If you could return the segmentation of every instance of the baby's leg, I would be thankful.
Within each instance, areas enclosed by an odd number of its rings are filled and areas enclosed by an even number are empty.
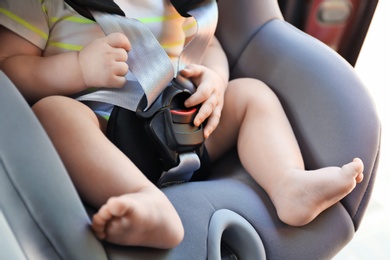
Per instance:
[[[212,159],[216,159],[237,142],[239,157],[244,167],[268,194],[276,208],[279,218],[287,224],[298,226],[303,225],[311,221],[320,213],[337,202],[351,192],[354,188],[363,178],[363,164],[360,159],[356,159],[342,167],[333,167],[325,168],[314,171],[305,171],[302,156],[292,129],[279,101],[272,91],[262,82],[252,79],[240,79],[230,82],[225,97],[225,104],[219,126],[206,142],[207,149]]]
[[[135,166],[132,162],[109,141],[101,130],[105,129],[105,122],[101,120],[86,106],[72,99],[64,97],[49,97],[38,102],[33,108],[52,141],[65,165],[81,197],[90,205],[100,209],[93,219],[92,229],[99,238],[118,244],[148,246],[162,248],[172,248],[181,242],[184,232],[179,216],[165,195],[150,182]]]

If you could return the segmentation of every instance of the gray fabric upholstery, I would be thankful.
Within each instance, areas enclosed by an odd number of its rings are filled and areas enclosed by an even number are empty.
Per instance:
[[[0,230],[9,236],[7,240],[11,249],[5,256],[9,258],[21,253],[30,259],[206,259],[208,255],[207,248],[210,219],[217,210],[227,209],[240,215],[254,227],[264,245],[267,259],[329,259],[342,249],[353,237],[361,221],[372,191],[379,154],[380,124],[374,105],[366,89],[353,70],[343,59],[323,44],[284,22],[275,0],[219,0],[220,18],[217,34],[228,55],[232,78],[245,76],[259,78],[271,86],[280,98],[292,124],[302,149],[306,165],[309,169],[329,165],[339,165],[357,156],[362,158],[366,166],[364,182],[342,201],[324,212],[310,224],[299,228],[289,227],[278,220],[274,207],[266,194],[251,178],[240,165],[237,154],[233,151],[217,162],[211,180],[183,184],[163,189],[178,211],[185,228],[185,239],[179,246],[171,250],[163,250],[117,246],[97,241],[88,228],[89,218],[61,162],[46,135],[24,100],[6,78],[0,77],[0,203]]]
[[[101,245],[88,230],[89,218],[63,166],[52,145],[28,105],[13,85],[0,70],[0,83],[1,89],[0,104],[0,213],[2,220],[0,224],[2,228],[6,228],[5,221],[8,225],[8,230],[14,235],[6,241],[16,239],[20,250],[27,259],[97,259],[104,258],[105,253]],[[10,249],[1,253],[14,254],[14,250]],[[16,259],[12,257],[1,259]]]

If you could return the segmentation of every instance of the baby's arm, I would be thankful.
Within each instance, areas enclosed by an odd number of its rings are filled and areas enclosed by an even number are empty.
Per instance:
[[[120,34],[115,34],[93,41],[79,52],[68,52],[46,57],[42,57],[42,50],[25,39],[5,28],[0,26],[0,70],[4,71],[18,87],[18,88],[27,100],[32,103],[46,96],[55,95],[71,95],[79,92],[89,87],[121,87],[125,82],[124,76],[127,72],[128,68],[125,62],[127,58],[127,51],[130,50],[130,44],[125,36]]]
[[[224,95],[229,79],[229,70],[226,56],[218,40],[214,37],[211,42],[206,51],[204,60],[202,65],[190,65],[181,71],[181,75],[191,79],[197,87],[197,91],[192,96],[186,100],[185,105],[188,107],[195,106],[199,104],[202,104],[201,108],[194,120],[194,125],[199,125],[208,118],[207,124],[204,130],[204,133],[206,138],[214,131],[218,124],[223,106]]]

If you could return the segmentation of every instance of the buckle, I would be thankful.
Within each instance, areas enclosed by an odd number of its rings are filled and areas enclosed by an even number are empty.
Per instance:
[[[187,89],[183,88],[177,81],[173,80],[165,89],[151,106],[145,112],[146,102],[146,97],[142,99],[137,109],[136,114],[145,120],[145,130],[154,143],[164,167],[164,170],[168,170],[178,165],[180,161],[180,153],[194,152],[200,157],[202,153],[204,141],[203,129],[203,125],[195,126],[193,121],[198,111],[199,107],[194,107],[188,108],[184,106],[184,101],[191,96],[191,92]]]

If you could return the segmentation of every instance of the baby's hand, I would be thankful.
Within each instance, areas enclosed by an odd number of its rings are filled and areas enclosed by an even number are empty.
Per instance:
[[[114,33],[105,37],[94,40],[83,48],[79,53],[79,61],[85,85],[88,87],[107,87],[118,88],[123,86],[126,81],[125,75],[127,74],[129,68],[126,62],[128,57],[128,53],[131,49],[131,45],[127,37],[120,33]]]
[[[224,100],[224,93],[226,89],[226,85],[220,76],[210,69],[204,66],[191,64],[180,72],[181,75],[192,80],[192,82],[198,87],[195,93],[185,101],[185,106],[190,107],[202,104],[200,109],[194,120],[194,124],[198,126],[204,122],[208,118],[207,124],[204,129],[204,135],[207,139],[215,129],[219,123]]]

